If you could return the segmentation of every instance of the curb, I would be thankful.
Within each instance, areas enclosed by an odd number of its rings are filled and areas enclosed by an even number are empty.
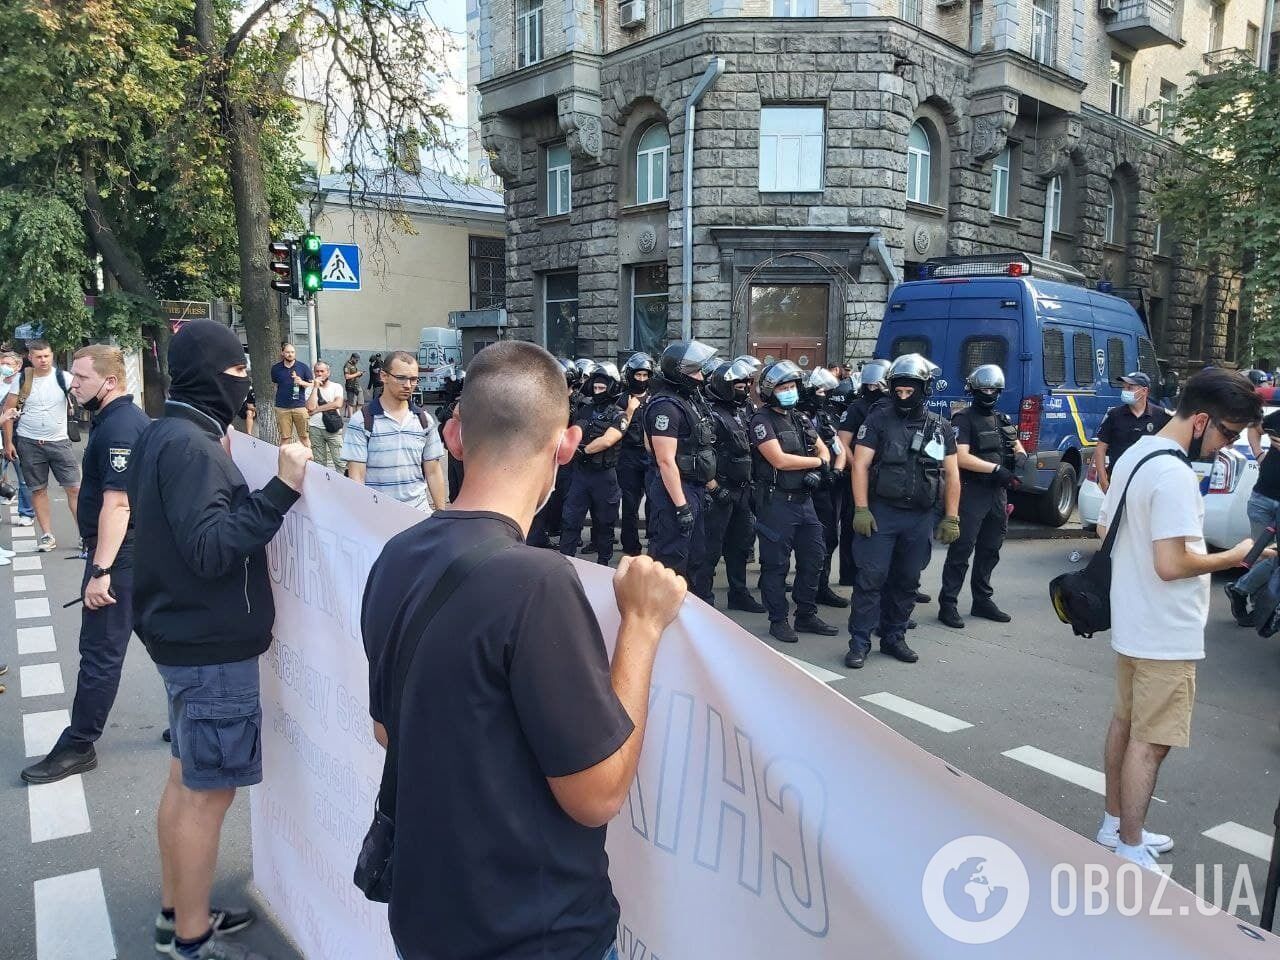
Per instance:
[[[1053,540],[1096,540],[1095,534],[1080,527],[1078,522],[1070,522],[1061,527],[1055,528],[1036,524],[1015,522],[1010,524],[1005,540],[1035,541],[1040,540],[1048,541]]]

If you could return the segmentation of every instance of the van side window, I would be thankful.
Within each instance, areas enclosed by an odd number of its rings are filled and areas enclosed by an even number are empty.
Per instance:
[[[1091,333],[1075,332],[1072,339],[1073,355],[1073,372],[1075,383],[1082,387],[1093,387],[1097,378],[1094,367],[1093,341]]]
[[[897,338],[893,343],[890,360],[895,359],[906,354],[917,353],[928,359],[933,359],[930,355],[931,343],[927,337],[910,335]]]
[[[976,336],[967,338],[963,343],[961,361],[961,373],[963,378],[967,378],[976,368],[985,364],[996,364],[1005,370],[1008,354],[1008,343],[1004,337]]]
[[[1138,369],[1146,374],[1151,378],[1153,383],[1158,383],[1161,379],[1155,348],[1150,340],[1141,336],[1138,341]]]
[[[1127,373],[1124,349],[1124,339],[1113,337],[1107,339],[1107,351],[1106,355],[1108,376],[1109,383],[1113,386],[1121,386],[1121,378]]]
[[[1065,342],[1064,334],[1061,329],[1047,326],[1043,328],[1043,357],[1044,379],[1047,386],[1059,386],[1065,383],[1066,377]]]

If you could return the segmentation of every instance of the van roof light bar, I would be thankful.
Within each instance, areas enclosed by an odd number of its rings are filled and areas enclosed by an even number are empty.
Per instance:
[[[1084,286],[1086,282],[1084,275],[1070,265],[1016,251],[1000,253],[931,258],[921,266],[920,279],[943,279],[963,277],[1004,276],[1018,277],[1031,276]]]

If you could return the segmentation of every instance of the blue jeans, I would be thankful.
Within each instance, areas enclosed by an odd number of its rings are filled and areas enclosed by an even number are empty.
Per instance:
[[[30,501],[30,494],[21,470],[14,461],[5,460],[3,471],[0,471],[0,476],[7,472],[8,468],[11,464],[15,467],[14,471],[17,477],[18,497],[18,512],[20,516],[27,518],[34,518],[34,510]]]
[[[1280,501],[1255,493],[1250,496],[1247,507],[1247,515],[1251,526],[1250,534],[1254,540],[1266,535],[1266,528],[1273,525],[1280,531]],[[1265,587],[1276,565],[1276,560],[1268,558],[1258,562],[1237,580],[1234,587],[1237,592],[1247,595],[1251,595]]]

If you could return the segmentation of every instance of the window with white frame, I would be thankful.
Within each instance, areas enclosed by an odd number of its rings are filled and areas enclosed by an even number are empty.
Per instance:
[[[817,0],[774,0],[774,17],[818,17]]]
[[[981,50],[983,42],[983,0],[970,0],[969,11],[969,40],[968,49],[972,52],[977,52]]]
[[[1206,52],[1215,52],[1223,49],[1223,43],[1226,3],[1210,2],[1210,19],[1208,31]]]
[[[670,146],[669,134],[665,126],[660,123],[654,123],[644,130],[637,142],[635,169],[635,203],[642,204],[667,200],[668,165]]]
[[[932,168],[932,144],[928,133],[923,124],[918,121],[911,126],[908,138],[908,151],[907,200],[928,205],[932,200],[931,190]]]
[[[518,68],[538,63],[543,59],[543,0],[518,0],[517,5],[516,30],[517,64]]]
[[[1121,117],[1125,116],[1127,109],[1130,63],[1113,55],[1110,59],[1109,80],[1109,88],[1110,92],[1109,107],[1112,114]]]
[[[1164,135],[1172,135],[1174,127],[1176,103],[1178,98],[1178,89],[1176,84],[1162,79],[1160,86],[1159,108],[1160,112],[1159,123],[1159,132]]]
[[[1257,24],[1250,22],[1246,24],[1245,39],[1245,49],[1251,64],[1257,66],[1259,61],[1260,43],[1260,30]]]
[[[1032,27],[1031,58],[1040,63],[1051,66],[1054,64],[1054,52],[1056,33],[1054,6],[1050,0],[1036,0],[1032,9]]]
[[[1061,232],[1061,217],[1063,197],[1063,189],[1061,176],[1054,176],[1050,181],[1047,187],[1046,194],[1045,222],[1050,232]]]
[[[551,216],[570,213],[571,207],[571,161],[567,144],[562,142],[547,147],[544,154],[546,169],[546,215]]]
[[[760,118],[759,188],[762,192],[779,191],[814,192],[823,190],[824,144],[824,108],[812,106],[762,107]]]
[[[684,21],[684,0],[658,0],[659,26],[659,31],[667,31],[683,25]]]
[[[1114,182],[1108,186],[1106,204],[1104,210],[1104,242],[1111,244],[1117,243],[1118,227],[1118,220],[1121,214],[1119,207],[1118,197]]]
[[[991,213],[1000,216],[1008,216],[1009,206],[1010,180],[1012,150],[1007,145],[994,160],[992,172]]]
[[[900,0],[900,15],[902,20],[917,26],[922,26],[922,16],[924,4],[924,0]]]

